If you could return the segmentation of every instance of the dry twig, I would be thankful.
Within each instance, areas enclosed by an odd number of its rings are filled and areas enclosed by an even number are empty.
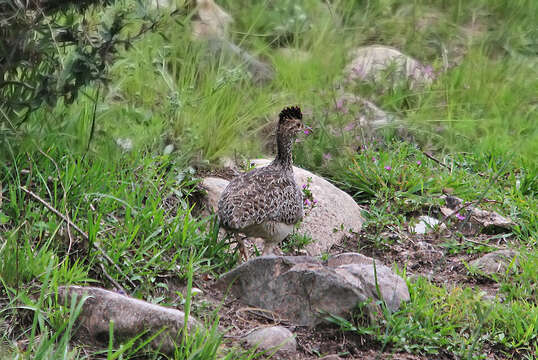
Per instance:
[[[89,241],[89,236],[80,228],[75,224],[67,217],[60,212],[36,194],[22,186],[20,188],[26,193],[41,203],[52,212],[66,222],[68,226],[72,226],[76,231],[80,233],[83,238],[87,241]],[[112,265],[113,265],[120,274],[134,287],[136,287],[135,283],[124,273],[121,269],[106,253],[96,242],[92,242],[93,247],[100,252],[103,257]],[[110,275],[105,271],[104,267],[102,267],[104,273],[107,278],[111,279]]]
[[[420,150],[426,157],[432,160],[438,164],[446,168],[452,172],[452,168],[447,165],[443,163],[439,160],[434,157],[434,156],[427,152],[422,150]]]

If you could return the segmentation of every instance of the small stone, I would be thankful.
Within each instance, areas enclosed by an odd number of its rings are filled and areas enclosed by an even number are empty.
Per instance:
[[[259,350],[277,351],[277,355],[282,356],[291,356],[297,353],[297,344],[293,333],[284,327],[280,326],[273,326],[259,329],[252,332],[245,337],[247,344],[251,347],[255,347]]]
[[[434,218],[427,216],[420,216],[419,218],[419,222],[412,228],[412,232],[416,233],[417,234],[424,234],[429,233],[434,231],[436,226],[440,224],[440,221]],[[446,225],[442,224],[440,226],[440,230],[442,230],[446,229]]]
[[[341,358],[337,355],[331,354],[333,355],[328,355],[318,359],[319,360],[341,360]]]
[[[168,155],[172,153],[174,149],[174,145],[172,144],[168,144],[168,146],[167,144],[163,150],[163,155]]]
[[[220,198],[221,194],[229,183],[229,181],[218,177],[207,177],[202,180],[201,186],[206,192],[204,199],[206,209],[216,212],[218,208],[218,202]]]
[[[499,233],[511,231],[512,228],[516,225],[512,220],[501,215],[494,211],[486,211],[474,206],[468,206],[460,211],[459,213],[455,214],[454,211],[463,204],[463,200],[454,196],[447,196],[443,197],[446,203],[446,206],[439,207],[441,212],[444,216],[452,216],[458,220],[458,215],[469,219],[467,226],[464,230],[465,233],[476,233],[480,232],[493,233]],[[469,216],[466,214],[470,212]],[[462,213],[467,215],[462,215]]]
[[[197,288],[195,288],[195,287],[191,289],[191,295],[194,296],[198,295],[199,294],[203,294],[203,291],[201,289]]]
[[[469,264],[471,268],[475,268],[484,273],[488,275],[497,274],[502,274],[506,272],[509,266],[517,267],[518,263],[518,258],[519,254],[513,250],[506,249],[504,250],[498,250],[487,254],[481,257],[470,262]]]
[[[116,138],[116,143],[123,151],[127,152],[131,151],[133,147],[133,143],[131,139],[129,138],[118,138],[117,140]]]

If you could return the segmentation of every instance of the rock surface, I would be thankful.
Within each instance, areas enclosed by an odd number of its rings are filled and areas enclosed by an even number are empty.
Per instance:
[[[259,350],[265,350],[267,354],[271,354],[273,351],[279,357],[293,358],[297,351],[297,344],[293,333],[284,327],[280,326],[272,326],[259,329],[252,332],[245,337],[245,340],[250,347],[255,347]]]
[[[425,66],[416,60],[402,53],[396,49],[390,47],[378,45],[373,45],[358,48],[353,53],[353,59],[346,67],[344,71],[348,81],[355,81],[359,80],[364,81],[379,82],[388,80],[393,85],[400,83],[408,80],[411,86],[431,84],[435,77],[433,71],[430,66]]]
[[[252,259],[222,276],[216,284],[223,292],[228,289],[244,303],[273,311],[297,325],[306,326],[315,326],[323,321],[321,312],[345,317],[355,309],[356,305],[369,299],[379,300],[373,268],[373,258],[368,265],[361,255],[356,256],[349,255],[331,263],[334,267],[326,266],[315,258],[304,256],[265,256]],[[410,299],[405,281],[391,272],[389,268],[377,263],[376,268],[380,292],[389,309],[396,310],[402,302]],[[352,261],[353,257],[361,262],[339,265],[339,263]],[[373,316],[373,307],[369,306],[370,315]]]
[[[201,186],[206,192],[204,200],[206,208],[212,212],[217,213],[218,207],[218,202],[222,193],[225,189],[229,182],[230,181],[217,177],[206,177],[201,181]]]
[[[197,16],[199,20],[192,21],[193,35],[194,39],[223,38],[228,35],[228,27],[233,21],[232,17],[212,0],[196,0]]]
[[[470,234],[482,232],[491,233],[497,233],[511,231],[511,230],[515,224],[512,220],[501,215],[493,211],[486,211],[474,206],[466,206],[462,208],[463,200],[454,196],[445,196],[446,206],[442,206],[440,210],[442,214],[448,217],[454,216],[455,217],[467,218],[469,214],[469,220],[464,228],[460,229],[466,234]],[[459,209],[461,209],[458,213],[454,212]]]
[[[83,333],[79,338],[89,341],[100,343],[107,343],[109,336],[110,323],[114,321],[114,337],[121,339],[128,339],[148,331],[147,336],[151,336],[165,328],[151,343],[153,347],[167,354],[173,354],[177,343],[181,339],[181,335],[185,322],[185,314],[178,310],[153,304],[108,290],[94,287],[70,286],[68,287],[60,287],[58,291],[60,301],[69,305],[72,298],[76,296],[77,302],[85,296],[89,296],[84,303],[81,313],[77,320]],[[188,330],[192,331],[201,326],[199,322],[189,317],[188,322]]]
[[[353,116],[356,122],[355,124],[348,125],[348,127],[355,126],[363,128],[376,129],[386,126],[397,120],[396,117],[384,111],[371,102],[356,95],[349,93],[342,93],[336,100],[335,110],[341,113],[354,115]]]
[[[306,183],[310,177],[310,189],[317,204],[305,217],[299,227],[298,233],[308,235],[314,240],[304,248],[309,256],[318,256],[327,251],[344,236],[352,232],[359,232],[363,222],[361,214],[361,209],[349,195],[324,179],[310,172],[294,166],[295,179],[299,187]],[[220,195],[229,181],[219,178],[209,177],[203,180],[202,186],[207,192],[206,203],[212,210],[216,212]],[[251,161],[257,167],[266,165],[271,161],[266,159],[259,159]]]
[[[149,6],[156,9],[161,10],[175,10],[176,8],[175,0],[150,0],[149,2]]]
[[[196,0],[197,20],[192,21],[192,39],[199,41],[205,41],[208,45],[209,55],[213,58],[217,58],[221,57],[230,61],[235,67],[244,66],[254,82],[259,83],[267,82],[272,80],[274,76],[274,72],[271,67],[228,39],[229,28],[230,24],[234,21],[232,17],[212,0]]]
[[[439,225],[440,221],[434,218],[427,216],[424,215],[419,217],[419,222],[415,225],[412,228],[412,232],[416,233],[417,234],[423,234],[430,233],[434,231],[436,226],[440,225],[440,230],[442,230],[446,229],[446,225],[444,224]]]
[[[469,263],[470,266],[479,270],[488,275],[497,274],[504,274],[510,265],[514,266],[518,266],[518,253],[513,250],[506,249],[504,250],[498,250],[487,254],[479,258],[474,260]]]
[[[359,253],[347,252],[349,253],[343,253],[334,255],[329,258],[324,264],[329,267],[334,268],[338,267],[342,265],[354,264],[363,265],[369,265],[374,263],[374,259],[366,256]]]
[[[120,149],[124,152],[128,152],[132,150],[133,148],[133,143],[132,139],[128,138],[117,138],[116,141],[116,143]]]
[[[409,291],[405,282],[402,278],[392,272],[392,270],[383,264],[377,263],[374,268],[374,264],[355,264],[341,265],[335,269],[338,273],[355,282],[357,287],[360,287],[369,298],[374,299],[383,299],[387,307],[393,312],[399,309],[402,302],[410,299]],[[347,274],[351,274],[354,279],[350,279]],[[377,286],[382,297],[380,298],[378,294]]]

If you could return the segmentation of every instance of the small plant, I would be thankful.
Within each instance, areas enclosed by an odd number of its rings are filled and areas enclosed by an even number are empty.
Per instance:
[[[294,232],[287,237],[281,244],[281,249],[284,253],[288,254],[303,249],[308,245],[314,241],[309,235],[305,234],[301,234]]]
[[[317,205],[318,204],[318,200],[314,198],[313,194],[310,188],[312,182],[312,178],[308,176],[307,181],[307,183],[302,185],[301,190],[302,188],[303,198],[303,207],[305,212],[305,216],[308,216],[311,212]]]

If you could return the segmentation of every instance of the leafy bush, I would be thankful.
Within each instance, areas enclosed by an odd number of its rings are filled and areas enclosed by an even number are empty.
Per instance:
[[[146,32],[155,28],[159,19],[146,11],[138,12],[119,7],[103,7],[98,5],[108,2],[103,0],[67,1],[49,1],[45,0],[23,2],[11,0],[1,0],[0,5],[0,92],[0,131],[13,131],[28,118],[30,114],[44,104],[54,106],[59,98],[63,98],[67,103],[72,103],[82,88],[93,81],[106,79],[107,66],[115,59],[115,55],[119,49],[129,47],[132,41]],[[87,12],[101,13],[91,18],[101,20],[96,24],[84,16]],[[130,36],[124,29],[138,22],[136,29]]]

